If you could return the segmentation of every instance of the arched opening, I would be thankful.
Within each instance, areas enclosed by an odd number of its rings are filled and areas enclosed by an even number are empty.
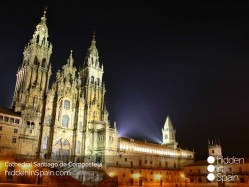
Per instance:
[[[31,124],[31,129],[34,129],[35,127],[35,123],[33,121]]]
[[[62,127],[68,127],[69,125],[69,116],[65,114],[64,116],[63,114],[62,121]]]
[[[38,60],[37,56],[35,56],[34,63],[34,65],[38,65],[39,64],[39,60]]]
[[[37,35],[36,42],[38,45],[39,41],[39,35]]]
[[[83,127],[82,122],[79,122],[78,127],[79,130],[83,130]]]
[[[46,125],[50,125],[51,121],[51,115],[47,115],[45,119],[45,121]]]
[[[43,58],[42,63],[42,67],[45,68],[46,64],[46,60],[47,59]]]
[[[48,136],[45,136],[43,139],[42,149],[45,150],[47,149],[48,141]]]
[[[70,151],[70,144],[68,140],[63,138],[58,139],[55,143],[54,147],[54,151],[55,159],[58,160],[68,161],[69,159],[70,153],[69,149]]]
[[[91,76],[91,84],[94,84],[94,78],[95,77]]]
[[[70,108],[70,101],[69,100],[65,100],[64,103],[64,109],[69,110]]]

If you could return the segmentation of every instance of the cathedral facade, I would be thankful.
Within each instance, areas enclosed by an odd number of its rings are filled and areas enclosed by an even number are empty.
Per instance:
[[[23,61],[17,72],[17,78],[13,102],[13,108],[15,112],[20,112],[23,119],[23,123],[19,139],[19,144],[17,152],[18,155],[27,155],[39,157],[43,155],[48,158],[68,160],[72,155],[76,158],[81,158],[81,155],[93,155],[97,156],[99,160],[102,160],[102,155],[109,155],[113,150],[117,150],[117,127],[111,128],[108,119],[108,113],[104,104],[105,85],[102,79],[103,73],[103,66],[100,63],[94,35],[86,55],[83,67],[78,70],[74,66],[73,52],[71,51],[66,64],[56,73],[56,80],[49,89],[49,84],[51,73],[51,68],[50,57],[52,53],[52,45],[48,39],[48,29],[46,23],[46,11],[37,26],[32,38],[26,46],[23,53]]]
[[[140,141],[125,137],[118,137],[118,131],[116,122],[112,125],[110,124],[104,98],[106,90],[103,80],[104,67],[100,62],[94,34],[85,57],[83,66],[77,69],[74,65],[73,51],[70,51],[68,59],[64,66],[56,74],[56,78],[51,87],[49,87],[50,78],[52,73],[52,66],[50,62],[50,57],[52,53],[52,45],[48,39],[48,28],[46,24],[46,12],[45,11],[40,22],[36,27],[34,34],[24,49],[23,56],[23,61],[16,74],[17,78],[13,100],[12,109],[8,109],[0,107],[0,140],[5,140],[0,142],[0,155],[12,153],[17,157],[32,158],[40,158],[52,161],[97,162],[103,164],[106,173],[110,176],[118,176],[119,182],[125,184],[160,183],[174,183],[185,180],[181,167],[194,162],[194,152],[189,150],[179,149],[175,136],[175,130],[169,117],[168,116],[162,129],[162,144],[158,144]],[[75,178],[80,179],[80,174],[76,172]]]

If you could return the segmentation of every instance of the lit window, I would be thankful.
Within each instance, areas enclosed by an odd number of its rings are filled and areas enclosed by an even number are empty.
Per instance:
[[[70,101],[69,100],[65,100],[64,103],[64,109],[68,109],[66,110],[70,109]]]
[[[78,126],[79,130],[82,130],[83,128],[82,122],[79,122]]]
[[[69,123],[69,116],[67,115],[63,115],[62,120],[62,127],[68,127]]]
[[[51,116],[49,115],[47,115],[45,119],[45,122],[48,126],[50,124],[51,120]]]

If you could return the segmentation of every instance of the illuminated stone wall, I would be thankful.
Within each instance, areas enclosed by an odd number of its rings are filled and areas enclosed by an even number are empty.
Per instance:
[[[12,115],[7,113],[0,112],[0,155],[2,156],[13,155],[17,152],[19,143],[19,137],[21,133],[21,128],[22,120],[21,116]]]

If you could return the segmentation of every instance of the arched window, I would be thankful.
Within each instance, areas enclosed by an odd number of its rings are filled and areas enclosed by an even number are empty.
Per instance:
[[[47,149],[48,140],[48,136],[46,136],[43,138],[43,142],[42,149],[45,150]]]
[[[39,64],[39,60],[38,60],[37,56],[35,56],[34,63],[34,65],[38,65]]]
[[[47,59],[43,58],[42,63],[42,67],[45,68],[46,64],[46,60]]]
[[[37,35],[37,36],[36,40],[37,38],[36,42],[38,45],[39,41],[39,35]]]
[[[98,77],[96,82],[97,86],[99,86],[100,82],[99,78]]]
[[[91,84],[94,84],[94,78],[95,77],[91,76]]]
[[[65,100],[64,103],[64,109],[68,109],[66,110],[70,109],[70,101],[69,100]]]
[[[49,115],[47,115],[45,119],[45,123],[48,125],[50,125],[51,121],[51,116]]]
[[[63,115],[62,120],[62,127],[68,127],[69,123],[69,116],[67,115]]]
[[[31,129],[34,129],[35,125],[35,123],[33,121],[31,124]]]
[[[83,128],[82,122],[79,122],[78,127],[79,130],[82,130]]]
[[[30,123],[31,122],[27,121],[27,127],[30,128]]]
[[[45,38],[42,39],[42,43],[44,46],[45,42]]]

